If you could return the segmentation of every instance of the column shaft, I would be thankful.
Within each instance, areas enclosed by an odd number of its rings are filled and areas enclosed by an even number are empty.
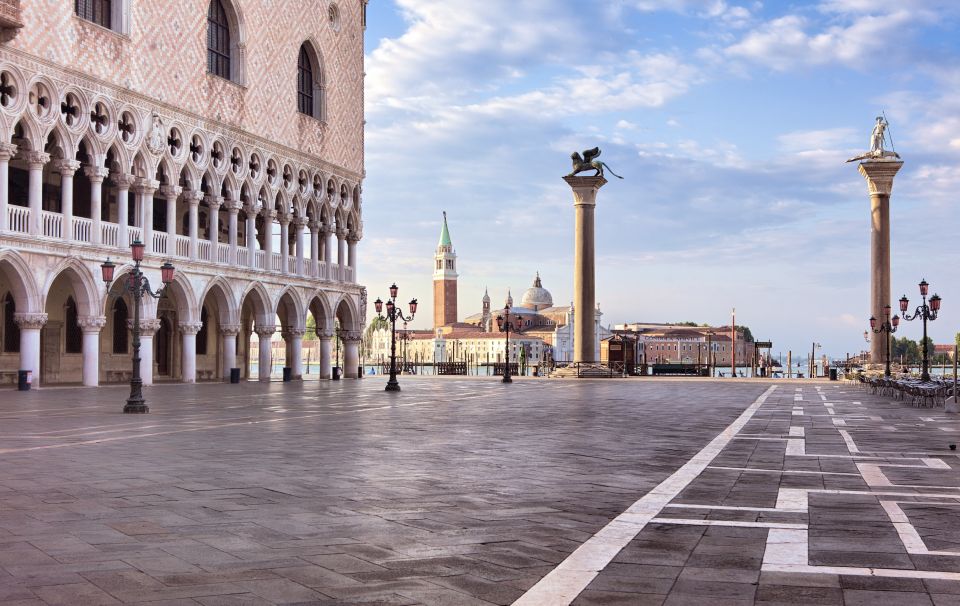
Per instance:
[[[196,337],[197,331],[191,330],[181,330],[182,340],[181,365],[182,363],[181,378],[182,382],[187,383],[196,383]]]
[[[332,375],[332,339],[330,335],[320,334],[319,339],[319,363],[320,367],[319,374],[319,379],[330,379]]]

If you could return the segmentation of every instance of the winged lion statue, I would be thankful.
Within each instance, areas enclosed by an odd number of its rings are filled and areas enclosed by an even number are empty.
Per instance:
[[[590,170],[596,170],[595,176],[603,177],[606,169],[614,176],[620,179],[624,178],[613,172],[607,164],[597,159],[601,154],[599,147],[595,148],[584,150],[582,155],[578,152],[573,152],[571,155],[573,170],[568,176],[574,176],[582,172]]]

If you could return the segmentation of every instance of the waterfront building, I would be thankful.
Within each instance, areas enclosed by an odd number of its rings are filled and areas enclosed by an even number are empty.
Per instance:
[[[637,359],[647,364],[680,363],[712,363],[717,366],[729,366],[732,362],[734,346],[731,341],[731,327],[690,326],[650,323],[630,323],[617,325],[613,331],[617,333],[636,337]],[[738,326],[736,341],[736,358],[738,366],[750,366],[754,355],[754,344],[752,340],[747,339],[743,329]]]
[[[157,378],[188,382],[224,378],[236,366],[246,378],[254,361],[259,363],[259,379],[269,378],[271,336],[280,331],[294,376],[301,375],[301,346],[308,314],[314,315],[320,340],[321,376],[329,376],[332,333],[338,319],[344,344],[345,376],[357,376],[359,334],[364,322],[365,292],[357,282],[357,246],[362,236],[364,0],[307,0],[288,10],[253,0],[99,0],[95,2],[0,2],[0,380],[12,381],[17,369],[32,370],[34,382],[95,384],[129,379],[133,301],[121,291],[131,269],[129,243],[139,239],[146,245],[145,272],[154,287],[160,286],[159,265],[168,260],[176,266],[176,278],[160,301],[148,297],[141,306],[142,376],[147,385]],[[105,289],[98,266],[109,257],[118,264],[115,281]]]

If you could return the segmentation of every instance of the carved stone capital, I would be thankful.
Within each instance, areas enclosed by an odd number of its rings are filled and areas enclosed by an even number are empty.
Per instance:
[[[347,343],[361,342],[362,337],[362,333],[359,331],[341,331],[340,336],[341,340]]]
[[[225,207],[229,214],[238,214],[242,207],[242,201],[230,199],[225,201]]]
[[[868,160],[861,162],[858,166],[859,172],[863,175],[867,182],[870,195],[882,195],[889,196],[892,192],[893,182],[894,178],[903,165],[903,161],[879,160]]]
[[[182,193],[184,198],[190,205],[194,206],[198,206],[200,202],[204,195],[202,192],[194,190],[187,190]]]
[[[221,335],[226,336],[236,336],[240,331],[240,325],[225,325],[220,325],[219,331]]]
[[[105,167],[93,166],[88,166],[84,168],[84,173],[89,180],[93,183],[102,183],[109,174],[109,170]]]
[[[318,338],[322,341],[328,341],[332,339],[335,333],[331,330],[324,330],[318,329],[316,332]]]
[[[48,314],[44,313],[14,313],[14,321],[20,329],[41,329],[47,322],[48,318]]]
[[[282,226],[288,226],[291,221],[291,217],[285,214],[277,214],[276,218],[278,222]]]
[[[267,221],[272,221],[277,218],[277,211],[273,209],[264,209],[264,216]]]
[[[254,331],[260,339],[267,338],[271,338],[276,331],[276,326],[272,325],[256,325]]]
[[[133,175],[120,173],[114,175],[112,179],[114,186],[120,189],[124,189],[129,191],[131,187],[135,182],[135,178]]]
[[[54,163],[54,168],[63,176],[72,177],[80,167],[81,163],[75,160],[59,160]]]
[[[286,339],[291,338],[301,338],[306,334],[306,330],[303,328],[298,328],[284,327],[282,332],[282,336]]]
[[[222,206],[224,202],[224,198],[220,196],[205,196],[204,200],[209,207],[213,210],[217,210]]]
[[[141,319],[140,324],[140,332],[142,337],[152,337],[159,329],[161,325],[161,321],[158,319]],[[131,331],[134,325],[132,320],[128,320],[128,327]]]
[[[161,194],[168,199],[173,198],[177,198],[183,191],[182,187],[178,186],[164,185],[160,187]]]
[[[361,235],[355,231],[353,231],[348,234],[346,239],[350,243],[355,244],[361,240]]]
[[[335,233],[336,233],[337,238],[342,240],[346,238],[349,232],[345,229],[337,229]]]
[[[39,170],[50,161],[51,156],[47,153],[35,151],[29,151],[24,154],[24,158],[31,170]]]
[[[178,326],[180,330],[183,334],[196,335],[201,329],[202,331],[203,324],[198,322],[199,323],[179,323]]]
[[[599,189],[608,182],[604,177],[592,177],[566,176],[562,178],[573,190],[575,206],[596,206],[596,195]]]
[[[151,197],[160,186],[159,181],[148,179],[138,179],[133,187],[134,192],[141,195],[146,195]]]
[[[307,224],[308,228],[312,235],[313,234],[317,234],[320,228],[320,224],[317,222],[313,221],[309,221]]]
[[[18,149],[17,145],[10,143],[0,143],[0,161],[8,161],[16,155]]]
[[[84,333],[99,333],[106,324],[106,316],[85,316],[78,318],[78,323]]]

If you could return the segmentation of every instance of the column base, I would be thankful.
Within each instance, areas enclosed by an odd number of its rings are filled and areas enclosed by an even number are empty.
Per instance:
[[[399,384],[395,379],[391,379],[387,384],[384,391],[391,392],[398,392],[402,390]]]
[[[149,413],[149,407],[142,401],[138,402],[134,402],[128,401],[125,406],[123,410],[123,414],[144,414]]]

